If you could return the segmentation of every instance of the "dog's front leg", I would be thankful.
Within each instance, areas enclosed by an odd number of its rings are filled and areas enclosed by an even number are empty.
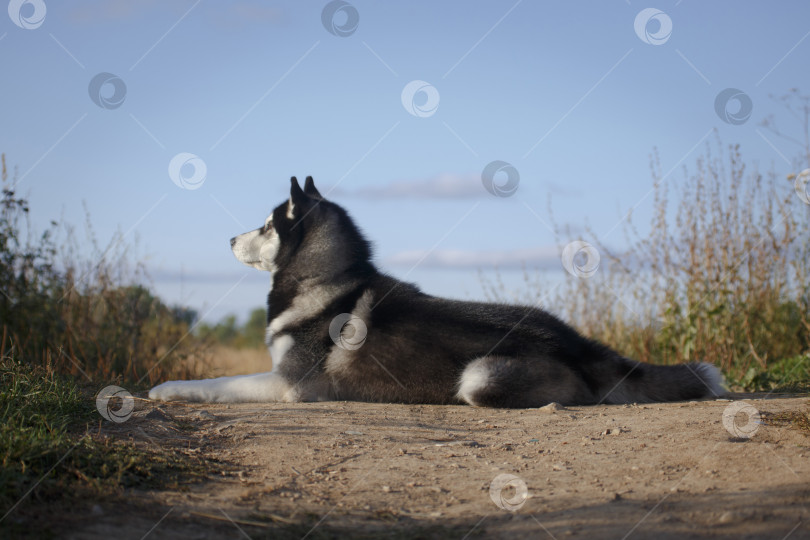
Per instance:
[[[188,381],[169,381],[152,388],[149,392],[149,399],[167,401],[173,400],[188,401],[225,403],[248,402],[294,402],[299,400],[298,392],[285,378],[277,373],[269,372],[257,374]]]

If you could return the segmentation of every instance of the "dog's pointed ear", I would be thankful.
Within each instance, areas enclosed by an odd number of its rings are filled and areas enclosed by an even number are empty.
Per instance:
[[[290,198],[288,202],[287,217],[291,219],[301,215],[301,211],[309,206],[310,199],[301,188],[295,176],[291,177],[291,183]]]
[[[314,180],[313,180],[312,176],[307,176],[305,181],[304,192],[307,195],[313,198],[319,199],[323,199],[323,197],[317,189],[314,184]]]
[[[305,194],[301,188],[296,177],[292,176],[290,180],[291,184],[291,188],[290,193],[291,198],[295,203],[295,199],[301,199],[305,197]]]

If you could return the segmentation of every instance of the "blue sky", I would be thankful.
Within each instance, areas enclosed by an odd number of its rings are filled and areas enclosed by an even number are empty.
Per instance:
[[[198,308],[210,321],[232,312],[242,317],[265,300],[268,276],[239,265],[229,251],[228,238],[261,225],[266,214],[287,195],[289,177],[312,175],[323,192],[347,207],[376,246],[377,261],[384,270],[418,284],[431,293],[467,298],[483,297],[477,270],[491,271],[497,262],[508,284],[520,284],[520,262],[564,275],[557,245],[577,238],[555,238],[546,225],[549,195],[557,221],[577,231],[589,224],[608,245],[622,247],[621,218],[632,207],[637,224],[647,223],[651,209],[649,155],[657,146],[669,181],[678,182],[680,166],[692,164],[716,129],[723,143],[739,143],[749,161],[787,175],[797,149],[758,125],[768,115],[790,122],[768,95],[782,95],[795,86],[810,93],[810,3],[702,2],[693,1],[495,2],[217,2],[210,0],[27,2],[11,0],[8,15],[0,17],[0,64],[2,75],[0,150],[19,171],[17,191],[30,197],[34,226],[44,227],[51,218],[82,226],[85,203],[102,244],[118,229],[138,245],[160,296]],[[495,197],[482,186],[482,170],[494,160],[511,164],[519,174],[519,186],[511,197]],[[716,112],[715,99],[726,88],[740,89],[754,107],[748,120],[727,124]],[[190,163],[180,170],[196,189],[182,189],[169,176],[169,163],[180,153],[195,154],[206,169],[200,184]],[[105,72],[124,82],[117,95],[108,75],[91,99],[91,80]],[[332,34],[323,23],[323,10],[336,9]],[[357,27],[344,29],[347,13],[359,16]],[[413,80],[424,92],[402,96]],[[742,102],[732,100],[726,109],[733,117]]]

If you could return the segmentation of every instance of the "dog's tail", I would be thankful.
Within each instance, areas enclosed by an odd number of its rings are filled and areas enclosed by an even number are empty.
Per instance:
[[[665,366],[643,363],[623,358],[619,362],[618,369],[605,378],[606,384],[599,389],[600,403],[620,403],[676,401],[720,397],[726,393],[723,384],[723,376],[717,367],[708,363],[695,363]]]

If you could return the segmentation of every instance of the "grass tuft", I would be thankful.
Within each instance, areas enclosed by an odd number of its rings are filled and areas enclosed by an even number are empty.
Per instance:
[[[806,411],[793,410],[767,416],[767,422],[772,425],[781,426],[790,426],[800,431],[806,436],[810,437],[810,412]]]
[[[57,374],[52,368],[27,364],[5,356],[0,361],[0,481],[0,508],[3,515],[12,510],[18,511],[32,504],[76,499],[84,500],[86,495],[96,499],[115,497],[125,488],[177,487],[204,473],[202,464],[176,452],[140,448],[129,442],[123,442],[97,434],[94,429],[99,417],[93,395],[80,389],[72,379]]]

